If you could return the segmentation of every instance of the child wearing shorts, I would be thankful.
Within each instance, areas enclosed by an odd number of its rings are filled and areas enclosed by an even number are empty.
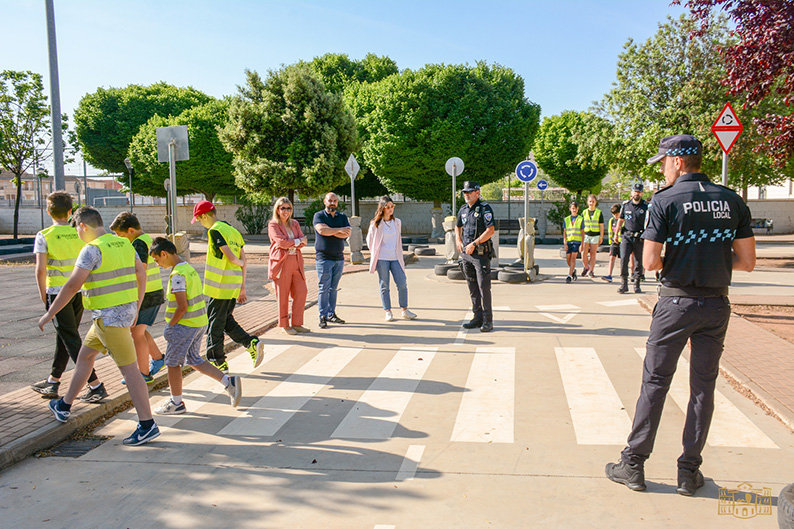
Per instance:
[[[609,256],[609,274],[602,277],[603,281],[612,282],[612,273],[616,260],[620,258],[620,242],[622,238],[620,233],[616,229],[618,223],[621,207],[617,204],[613,204],[610,209],[612,216],[608,222],[608,240],[610,245]]]
[[[578,203],[574,201],[570,204],[570,209],[571,215],[564,218],[564,247],[566,255],[566,259],[569,269],[568,275],[566,278],[566,283],[570,283],[577,280],[575,267],[578,253],[582,242],[584,238],[584,221],[583,217],[578,215],[579,207]]]
[[[233,407],[238,405],[242,395],[241,380],[239,376],[229,376],[201,357],[200,350],[203,337],[207,329],[208,321],[200,276],[192,266],[180,258],[174,244],[166,238],[158,237],[151,243],[150,254],[160,267],[171,269],[167,289],[167,300],[165,318],[167,325],[163,335],[167,343],[165,356],[171,397],[154,410],[159,415],[173,415],[186,413],[186,407],[182,397],[182,366],[186,363],[197,371],[218,381],[224,386]]]

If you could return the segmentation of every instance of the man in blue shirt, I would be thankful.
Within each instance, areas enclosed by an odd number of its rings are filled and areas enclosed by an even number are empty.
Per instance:
[[[315,213],[312,223],[317,234],[315,243],[316,257],[316,265],[319,281],[318,303],[319,307],[319,328],[326,328],[328,322],[343,324],[346,323],[335,312],[337,297],[337,288],[343,272],[344,260],[344,240],[350,236],[351,230],[348,218],[342,213],[337,211],[338,203],[338,196],[330,191],[324,198],[325,209]]]

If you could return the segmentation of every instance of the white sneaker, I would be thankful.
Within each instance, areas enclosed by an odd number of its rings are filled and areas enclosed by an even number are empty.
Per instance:
[[[391,310],[386,310],[385,313],[385,321],[390,322],[394,320],[393,314]]]
[[[416,314],[412,312],[408,309],[404,309],[403,311],[402,309],[402,318],[405,319],[412,320],[416,318],[417,316]]]
[[[155,413],[159,415],[171,415],[184,414],[186,411],[186,407],[184,401],[178,405],[170,398],[165,401],[159,407],[154,410]]]
[[[242,389],[241,378],[238,376],[231,376],[229,386],[224,389],[230,397],[230,403],[232,407],[237,407],[240,401],[242,394]]]

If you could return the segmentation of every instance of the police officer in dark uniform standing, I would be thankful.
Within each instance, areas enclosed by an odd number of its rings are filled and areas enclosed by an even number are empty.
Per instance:
[[[690,395],[683,435],[683,453],[678,459],[678,494],[690,496],[705,483],[699,468],[714,409],[714,392],[724,340],[730,316],[730,304],[727,296],[733,270],[752,271],[755,265],[755,246],[749,209],[739,196],[731,190],[713,183],[701,172],[702,144],[691,135],[678,135],[662,139],[658,154],[648,160],[649,164],[660,162],[667,186],[655,194],[645,234],[644,267],[651,271],[661,269],[658,301],[654,310],[646,350],[641,389],[627,446],[621,454],[621,462],[606,465],[606,474],[613,481],[624,484],[633,490],[645,490],[644,463],[651,454],[665,401],[680,355],[688,340],[691,348],[689,377]],[[664,258],[660,257],[664,245]]]
[[[495,230],[495,221],[492,208],[487,202],[480,200],[480,185],[473,181],[465,181],[463,191],[466,203],[458,211],[455,231],[457,248],[460,254],[461,269],[467,281],[472,303],[473,320],[463,324],[464,328],[470,329],[480,327],[481,332],[490,332],[493,328],[493,320],[491,290],[490,260],[493,256],[493,244],[491,238]]]
[[[634,289],[635,293],[641,293],[640,283],[643,272],[642,266],[643,252],[643,241],[641,237],[644,231],[648,204],[642,197],[643,187],[642,182],[633,184],[631,200],[623,202],[616,230],[623,234],[620,248],[621,256],[621,285],[617,292],[622,294],[628,292],[628,272],[630,255],[634,254],[635,264],[633,272]]]

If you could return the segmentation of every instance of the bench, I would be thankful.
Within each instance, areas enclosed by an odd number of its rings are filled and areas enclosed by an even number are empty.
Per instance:
[[[520,225],[518,219],[497,219],[495,229],[503,234],[511,231],[515,231],[517,233],[520,229]]]
[[[766,235],[772,232],[773,226],[773,220],[764,218],[752,218],[751,221],[751,227],[754,231],[756,230],[761,231],[762,229]]]

